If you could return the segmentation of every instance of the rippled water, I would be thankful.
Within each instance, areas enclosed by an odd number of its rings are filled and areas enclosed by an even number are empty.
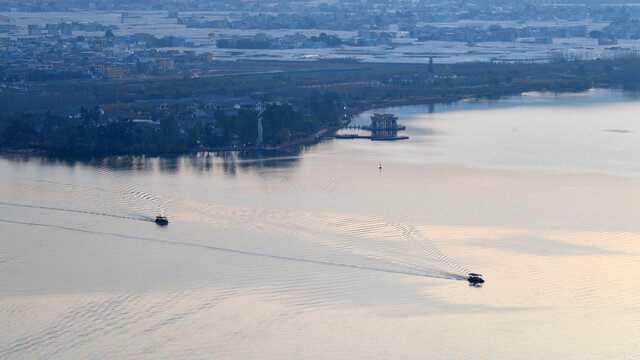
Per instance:
[[[640,355],[640,222],[639,102],[631,95],[615,92],[593,91],[575,95],[530,94],[494,102],[473,102],[391,109],[407,127],[408,141],[328,140],[298,154],[245,156],[204,154],[166,159],[121,157],[98,161],[61,161],[11,156],[0,159],[0,358],[131,358],[388,359],[392,358],[465,359],[632,359]],[[483,273],[487,281],[482,288],[470,287],[463,276],[470,271]],[[152,222],[158,212],[169,216],[170,226],[160,227]]]

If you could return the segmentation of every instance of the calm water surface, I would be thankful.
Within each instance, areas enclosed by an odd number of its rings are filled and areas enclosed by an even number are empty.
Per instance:
[[[597,90],[573,95],[530,94],[499,101],[386,109],[399,115],[411,139],[399,142],[373,142],[366,140],[328,140],[296,154],[243,156],[204,154],[167,159],[126,157],[84,162],[0,157],[0,359],[44,358],[389,359],[632,359],[640,356],[640,119],[640,102],[632,95]],[[468,286],[463,274],[470,271],[483,273],[487,281],[482,288]],[[152,222],[158,212],[169,216],[170,226],[160,227]],[[364,123],[369,113],[354,121]]]

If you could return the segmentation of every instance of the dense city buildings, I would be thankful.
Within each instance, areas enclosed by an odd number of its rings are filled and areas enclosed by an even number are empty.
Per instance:
[[[608,58],[635,54],[640,48],[640,8],[616,3],[572,2],[559,5],[545,1],[481,1],[473,3],[446,1],[278,1],[266,3],[254,1],[159,1],[144,5],[133,1],[51,2],[29,0],[0,3],[0,80],[10,81],[79,78],[127,78],[172,73],[198,73],[214,60],[229,61],[244,59],[302,60],[339,59],[372,62],[426,62],[447,63],[463,61],[548,61],[555,58],[582,59]]]

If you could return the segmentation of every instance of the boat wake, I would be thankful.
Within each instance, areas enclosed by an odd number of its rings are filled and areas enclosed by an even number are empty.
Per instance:
[[[467,280],[457,274],[434,270],[424,271],[417,270],[413,271],[409,270],[403,270],[387,269],[380,267],[371,266],[348,263],[334,262],[323,260],[273,254],[221,247],[203,244],[167,240],[135,236],[110,232],[102,232],[64,226],[40,223],[9,220],[0,218],[0,222],[23,225],[43,227],[75,232],[107,236],[152,242],[179,246],[192,247],[235,254],[290,261],[329,266],[381,272],[387,273],[430,278],[457,280]]]
[[[128,216],[97,212],[81,210],[62,208],[41,206],[26,204],[10,203],[4,202],[0,202],[0,206],[4,206],[19,207],[39,209],[48,210],[68,212],[85,214],[110,217],[124,219],[140,221],[154,221],[154,218],[152,217],[140,214],[139,216]]]

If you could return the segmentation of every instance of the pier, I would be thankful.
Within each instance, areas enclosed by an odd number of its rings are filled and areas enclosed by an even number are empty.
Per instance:
[[[373,141],[386,141],[403,140],[408,139],[408,136],[398,136],[397,132],[407,129],[406,127],[397,123],[397,118],[394,114],[386,113],[381,114],[375,113],[370,117],[372,122],[368,125],[352,125],[350,124],[342,126],[341,129],[366,130],[371,132],[371,136],[355,134],[349,134],[335,135],[334,138],[341,139],[369,139]]]
[[[346,129],[365,130],[372,131],[377,130],[370,125],[345,125],[347,126],[342,126],[341,129]],[[402,125],[397,125],[397,127],[393,129],[397,131],[406,130],[406,126]]]
[[[386,141],[403,140],[408,139],[408,136],[401,136],[381,137],[377,137],[369,135],[347,134],[343,134],[345,135],[336,135],[331,138],[340,139],[369,139],[373,141]]]

